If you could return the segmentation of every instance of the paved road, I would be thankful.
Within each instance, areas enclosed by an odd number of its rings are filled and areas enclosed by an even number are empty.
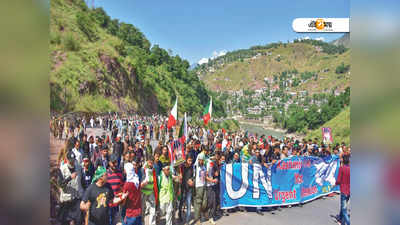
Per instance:
[[[332,197],[323,197],[307,203],[301,207],[295,206],[291,208],[281,208],[281,211],[276,210],[271,212],[263,211],[264,215],[263,216],[256,214],[254,208],[249,209],[249,211],[242,212],[236,211],[238,212],[229,213],[229,216],[224,216],[215,221],[217,225],[335,225],[336,223],[332,217],[333,216],[338,214],[340,206],[340,195],[336,195]],[[163,216],[160,221],[156,224],[161,225],[165,225],[165,220]],[[212,225],[208,222],[203,222],[202,225]],[[176,225],[183,225],[183,223],[176,223]],[[147,225],[148,218],[147,216],[145,224]],[[192,207],[192,218],[194,213]],[[190,223],[193,224],[193,219]]]
[[[336,224],[331,216],[338,214],[340,206],[340,199],[339,195],[334,195],[336,196],[317,199],[311,202],[304,204],[303,207],[282,208],[281,211],[275,210],[273,215],[271,212],[264,212],[263,217],[253,212],[241,212],[231,213],[228,217],[223,217],[217,221],[217,224],[226,225],[323,225]]]

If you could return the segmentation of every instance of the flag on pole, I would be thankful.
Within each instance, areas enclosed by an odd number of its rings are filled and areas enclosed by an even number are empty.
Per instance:
[[[210,101],[205,108],[203,114],[203,120],[205,125],[207,125],[208,121],[211,119],[212,113],[212,98],[211,96]]]
[[[170,113],[167,126],[168,128],[169,129],[176,125],[177,117],[177,98],[176,101]]]
[[[185,111],[184,118],[184,122],[183,120],[179,131],[179,138],[181,150],[183,158],[185,159],[184,144],[186,140],[188,135],[187,126],[187,120],[186,113]]]

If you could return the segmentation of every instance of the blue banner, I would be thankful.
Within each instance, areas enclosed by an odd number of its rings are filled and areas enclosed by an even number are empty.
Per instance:
[[[251,165],[247,163],[237,163],[222,165],[220,177],[220,192],[221,208],[226,209],[241,206],[253,207],[258,206],[267,206],[288,205],[306,202],[330,193],[339,191],[339,187],[334,185],[338,174],[340,163],[339,157],[333,156],[323,158],[317,157],[297,156],[278,161],[267,168],[258,164]]]

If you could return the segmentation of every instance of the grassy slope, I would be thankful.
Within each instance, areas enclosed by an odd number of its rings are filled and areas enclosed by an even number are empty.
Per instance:
[[[92,24],[99,39],[93,42],[89,41],[87,37],[81,30],[77,22],[77,14],[83,9],[78,6],[80,0],[52,0],[50,11],[50,41],[51,71],[50,75],[51,99],[51,109],[57,111],[86,111],[99,112],[135,110],[146,113],[159,112],[165,112],[171,108],[177,95],[180,100],[180,111],[193,112],[201,112],[204,102],[208,101],[208,95],[204,87],[199,84],[196,75],[186,75],[182,71],[184,78],[178,78],[167,69],[168,65],[150,66],[146,60],[150,54],[136,46],[131,46],[132,52],[126,56],[121,56],[117,49],[124,42],[117,37],[110,34],[96,23]],[[79,93],[83,84],[87,84],[92,89],[84,94]],[[75,50],[68,47],[71,39],[79,47]],[[64,92],[67,92],[67,99],[64,98]]]
[[[350,106],[345,109],[335,117],[329,121],[325,123],[322,127],[330,127],[332,130],[333,142],[335,143],[344,142],[347,144],[351,143],[350,142]],[[319,128],[307,134],[306,138],[308,139],[310,138],[314,139],[315,137],[319,139],[320,140],[322,140],[322,133],[321,128]]]
[[[302,90],[307,90],[311,93],[324,91],[324,89],[330,89],[336,86],[342,89],[348,86],[350,80],[348,75],[340,77],[335,73],[336,67],[342,63],[350,64],[350,50],[342,54],[329,55],[322,52],[317,52],[314,46],[304,43],[290,43],[286,47],[282,46],[275,49],[261,50],[257,50],[260,52],[264,51],[266,52],[270,51],[273,55],[269,56],[260,56],[256,59],[241,62],[237,61],[224,66],[213,73],[206,74],[202,77],[208,88],[215,90],[238,90],[244,88],[250,88],[259,83],[265,86],[264,77],[273,77],[274,74],[287,70],[297,69],[299,73],[307,71],[314,72],[318,72],[324,69],[328,69],[331,71],[324,73],[319,73],[319,79],[316,81],[312,80],[297,87],[293,90],[297,91]],[[275,60],[279,54],[282,57],[280,62]]]
[[[93,68],[99,68],[109,80],[113,80],[113,77],[107,73],[105,68],[98,57],[99,53],[113,57],[119,56],[114,46],[121,42],[119,39],[106,33],[107,32],[96,25],[99,40],[95,42],[88,41],[84,33],[79,28],[76,22],[76,13],[80,10],[76,5],[60,0],[51,1],[50,18],[50,31],[51,39],[60,39],[60,43],[54,42],[50,44],[50,50],[52,59],[51,64],[50,83],[56,84],[62,87],[67,86],[67,92],[72,95],[69,104],[77,106],[72,109],[79,111],[94,110],[92,111],[116,110],[117,107],[112,103],[111,99],[104,98],[101,94],[93,96],[79,96],[77,92],[80,83],[87,81],[93,82],[97,79]],[[69,50],[67,46],[68,38],[73,38],[79,46],[79,50],[75,51]],[[65,81],[70,83],[64,86]],[[107,86],[106,88],[112,88]]]

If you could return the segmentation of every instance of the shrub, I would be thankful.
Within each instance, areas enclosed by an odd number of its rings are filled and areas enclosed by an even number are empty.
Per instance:
[[[63,40],[65,48],[70,51],[79,51],[80,47],[80,45],[79,43],[71,33],[69,33],[64,36],[64,42]]]
[[[336,71],[334,71],[338,74],[342,74],[348,72],[350,68],[350,65],[344,65],[343,61],[337,68],[336,66]]]
[[[77,15],[77,23],[81,31],[87,36],[89,40],[93,42],[98,40],[99,38],[96,33],[97,32],[95,24],[95,20],[91,18],[88,14],[83,12],[79,12]]]
[[[50,42],[51,44],[55,44],[57,45],[61,44],[61,36],[57,33],[50,33]]]

